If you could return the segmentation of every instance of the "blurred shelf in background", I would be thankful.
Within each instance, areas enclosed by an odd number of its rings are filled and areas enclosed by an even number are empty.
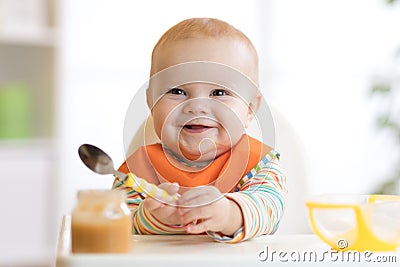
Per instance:
[[[0,128],[0,138],[52,138],[54,125],[54,97],[56,89],[56,77],[55,73],[57,49],[57,29],[55,21],[55,0],[0,0],[0,103],[4,105],[0,112]],[[18,122],[28,124],[23,127],[27,131],[24,135],[17,131],[13,137],[13,130]],[[6,127],[10,127],[5,135],[1,135]],[[22,101],[25,106],[25,110],[21,111],[22,107]],[[29,116],[29,123],[27,118],[20,119],[24,116]]]
[[[57,44],[56,30],[45,28],[38,30],[34,31],[22,32],[16,32],[5,30],[0,28],[0,45],[24,46],[28,47],[33,46],[50,47],[58,45]]]
[[[0,266],[50,266],[51,260],[51,252],[54,245],[50,236],[52,192],[52,180],[56,163],[54,139],[55,97],[57,90],[56,72],[57,65],[58,41],[56,21],[56,0],[0,0],[0,182],[2,222],[0,232],[0,255]]]

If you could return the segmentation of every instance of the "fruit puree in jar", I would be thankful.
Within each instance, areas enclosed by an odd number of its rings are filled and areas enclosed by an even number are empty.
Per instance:
[[[131,231],[132,226],[130,212],[125,201],[125,192],[116,190],[84,190],[78,192],[78,203],[72,213],[71,220],[72,253],[125,253],[130,251]]]

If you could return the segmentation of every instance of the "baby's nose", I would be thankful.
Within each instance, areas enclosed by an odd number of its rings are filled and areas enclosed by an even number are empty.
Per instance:
[[[184,113],[190,114],[199,115],[209,114],[211,110],[211,106],[212,104],[210,100],[206,98],[197,98],[193,99],[190,99],[186,101],[185,101],[183,109]]]

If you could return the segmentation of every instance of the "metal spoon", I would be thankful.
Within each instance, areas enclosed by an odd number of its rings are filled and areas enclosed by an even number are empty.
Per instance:
[[[97,147],[89,144],[84,144],[79,147],[78,152],[81,159],[86,166],[90,169],[96,173],[101,174],[112,174],[119,180],[124,182],[128,181],[129,175],[115,170],[113,162],[110,156],[107,155],[104,151]],[[169,193],[153,184],[152,184],[141,178],[135,176],[131,179],[135,179],[130,182],[130,186],[136,191],[157,199],[165,203],[175,203],[180,195],[178,193],[173,195],[169,195]]]
[[[104,152],[104,151],[97,147],[89,144],[84,144],[79,147],[78,152],[81,159],[86,166],[94,172],[102,175],[107,174],[112,174],[120,180],[124,181],[129,176],[126,174],[115,170],[113,162],[110,156]]]

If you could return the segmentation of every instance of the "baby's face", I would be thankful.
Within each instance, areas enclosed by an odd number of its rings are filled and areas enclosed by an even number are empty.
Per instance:
[[[226,89],[210,84],[196,83],[194,84],[189,84],[170,89],[167,93],[163,95],[155,105],[152,111],[154,122],[155,131],[165,145],[166,145],[176,153],[185,157],[190,160],[208,161],[229,150],[240,138],[245,133],[245,129],[248,125],[252,116],[252,111],[246,103],[238,96]]]
[[[162,142],[176,153],[190,160],[206,161],[211,160],[228,151],[237,143],[252,119],[254,114],[252,108],[256,108],[256,102],[247,102],[237,92],[216,84],[195,82],[167,89],[151,108],[155,130]],[[220,63],[233,67],[252,79],[256,79],[255,75],[253,58],[246,46],[224,39],[213,40],[205,39],[187,39],[187,40],[170,43],[159,50],[153,61],[153,69],[157,72],[180,63],[194,61],[208,61]],[[257,101],[259,96],[255,96],[253,101]]]

